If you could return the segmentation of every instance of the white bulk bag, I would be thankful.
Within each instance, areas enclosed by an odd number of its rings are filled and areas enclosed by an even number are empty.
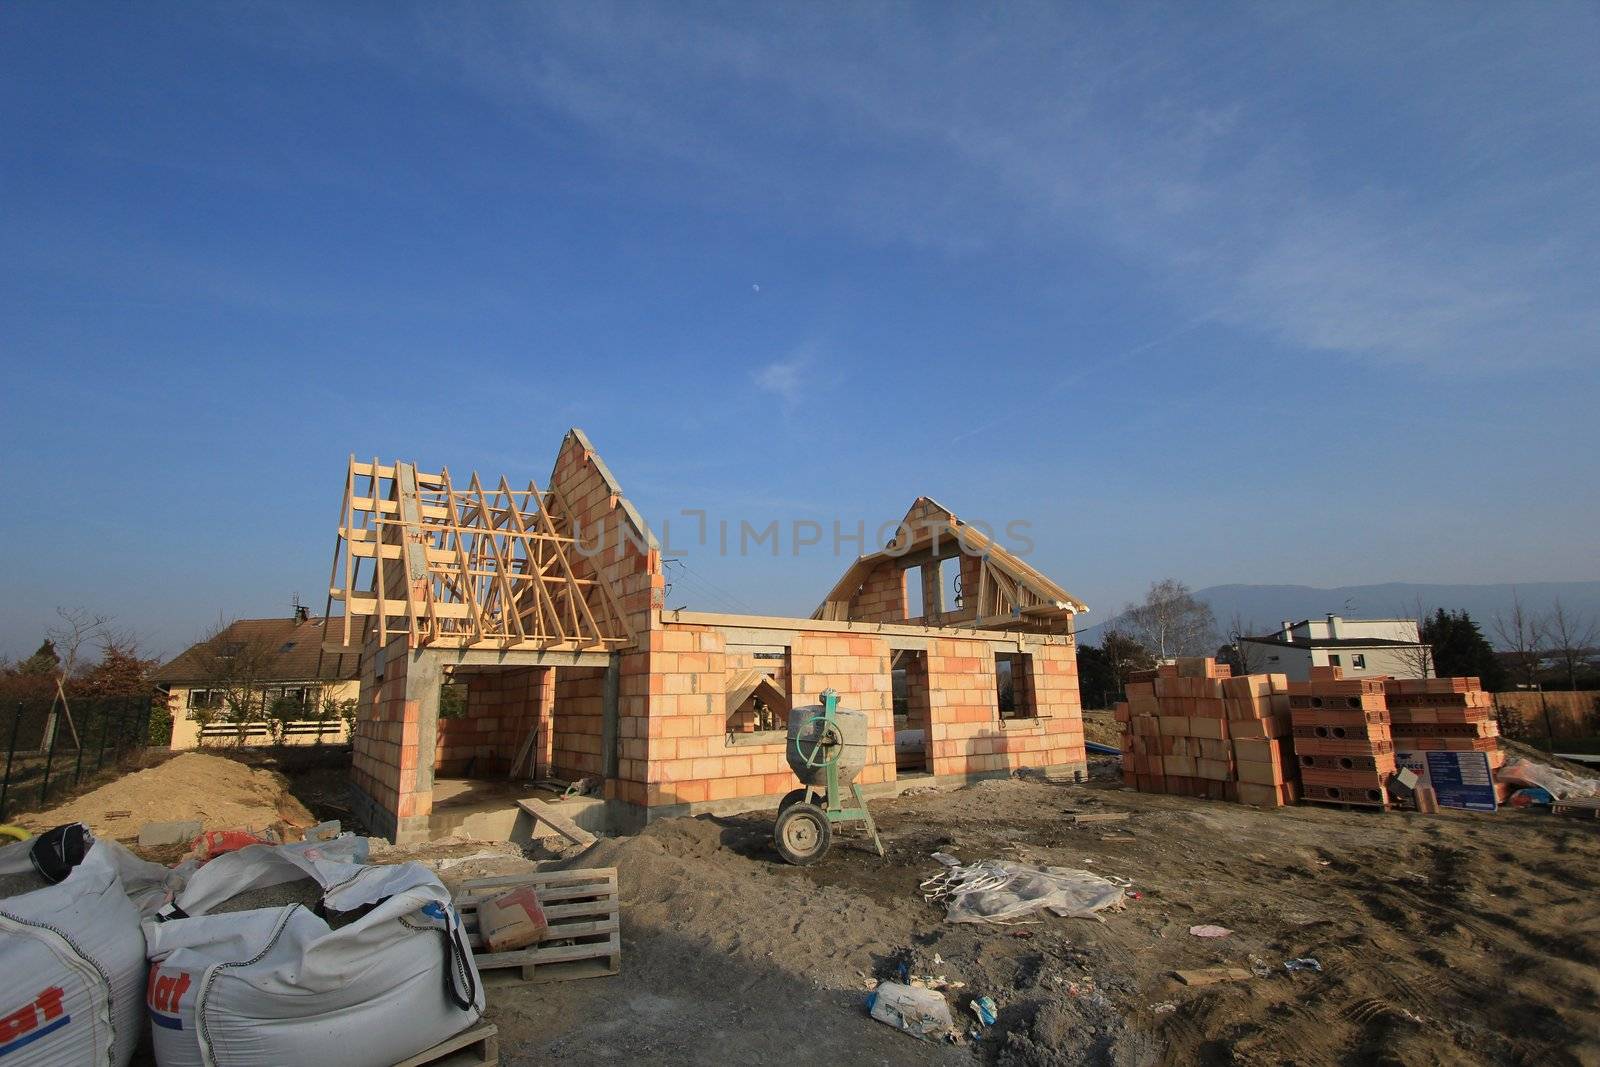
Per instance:
[[[137,859],[113,842],[95,841],[62,882],[0,900],[0,1062],[7,1067],[77,1067],[106,1064],[121,1067],[129,1062],[141,1036],[146,965],[140,910],[127,894],[119,872],[139,877],[153,907],[165,898],[159,887],[164,868]],[[33,870],[29,855],[35,841],[26,840],[0,847],[0,875],[16,875]]]
[[[172,906],[144,925],[151,968],[147,999],[157,1060],[164,1067],[274,1067],[336,1063],[343,1067],[384,1067],[435,1045],[477,1021],[483,1012],[483,992],[464,928],[444,886],[429,869],[415,862],[392,866],[368,866],[339,862],[317,847],[255,845],[214,859],[195,872]],[[322,909],[327,912],[369,911],[337,930],[302,904],[212,915],[203,913],[239,893],[309,877],[323,886]]]

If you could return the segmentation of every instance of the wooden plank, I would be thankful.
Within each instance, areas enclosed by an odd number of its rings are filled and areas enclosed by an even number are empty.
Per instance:
[[[580,847],[586,847],[594,843],[596,839],[594,835],[578,826],[569,818],[559,813],[550,805],[537,799],[530,798],[518,800],[516,805],[535,819],[535,827],[541,821],[559,834]]]
[[[498,1029],[496,1025],[480,1021],[451,1038],[394,1065],[394,1067],[498,1067]]]
[[[1073,814],[1070,818],[1071,823],[1080,824],[1118,822],[1127,820],[1130,816],[1130,812],[1101,812],[1093,813]]]
[[[1172,972],[1173,976],[1186,985],[1195,986],[1203,986],[1225,982],[1247,980],[1252,977],[1248,970],[1236,967],[1219,966],[1192,970],[1176,970]]]

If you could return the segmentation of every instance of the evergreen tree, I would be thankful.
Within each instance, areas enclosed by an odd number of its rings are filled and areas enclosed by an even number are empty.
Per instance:
[[[46,638],[36,652],[17,666],[18,673],[27,675],[48,676],[56,674],[60,667],[60,659],[52,639]]]
[[[1449,612],[1441,608],[1423,624],[1421,638],[1432,647],[1436,674],[1441,677],[1474,676],[1480,678],[1485,689],[1498,692],[1505,688],[1507,681],[1506,671],[1476,623],[1465,610]]]

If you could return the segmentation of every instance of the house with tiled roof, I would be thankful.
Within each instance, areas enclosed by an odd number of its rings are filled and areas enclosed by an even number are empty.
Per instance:
[[[239,620],[192,646],[156,671],[155,680],[168,694],[174,722],[171,743],[173,750],[194,748],[209,744],[268,744],[277,740],[271,719],[282,719],[281,741],[291,744],[338,743],[348,739],[344,719],[326,709],[359,696],[359,656],[352,652],[328,651],[323,648],[327,620],[300,608],[290,617]],[[234,709],[249,707],[252,721],[241,723]],[[285,717],[296,709],[302,709],[298,717]]]

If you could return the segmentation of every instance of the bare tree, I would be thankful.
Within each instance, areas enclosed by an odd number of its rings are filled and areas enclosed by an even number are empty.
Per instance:
[[[1520,682],[1539,693],[1541,709],[1551,750],[1554,746],[1553,721],[1539,676],[1541,663],[1546,652],[1548,637],[1543,620],[1524,608],[1517,593],[1513,587],[1513,603],[1509,615],[1496,615],[1493,626],[1502,647],[1509,653],[1513,663],[1513,669]]]
[[[1588,658],[1600,637],[1600,625],[1594,618],[1579,611],[1567,609],[1558,596],[1545,620],[1545,625],[1550,651],[1557,657],[1567,677],[1568,691],[1577,691],[1578,671],[1587,665]]]
[[[1196,599],[1185,583],[1169,578],[1152,584],[1143,603],[1125,607],[1122,620],[1126,632],[1163,660],[1179,656],[1210,655],[1217,646],[1216,623],[1209,605]]]
[[[1263,673],[1267,663],[1268,652],[1263,646],[1244,640],[1258,632],[1259,628],[1254,620],[1245,620],[1239,612],[1235,610],[1230,618],[1228,626],[1227,645],[1230,661],[1237,675]]]
[[[199,709],[195,717],[203,728],[220,712],[223,719],[237,728],[237,742],[244,743],[250,723],[265,721],[266,713],[264,702],[266,683],[272,680],[278,653],[272,642],[258,636],[242,637],[231,633],[231,623],[220,621],[195,649],[196,674],[206,688],[220,694],[220,707]]]
[[[1416,621],[1418,636],[1418,645],[1395,649],[1396,657],[1403,663],[1412,677],[1421,678],[1433,677],[1436,665],[1432,644],[1423,636],[1427,633],[1432,612],[1426,608],[1419,597],[1414,601],[1412,613]]]
[[[111,640],[111,616],[93,614],[81,607],[68,609],[57,606],[56,613],[61,621],[45,631],[60,655],[60,670],[63,678],[74,678],[80,663],[79,654],[90,641],[105,642]]]

